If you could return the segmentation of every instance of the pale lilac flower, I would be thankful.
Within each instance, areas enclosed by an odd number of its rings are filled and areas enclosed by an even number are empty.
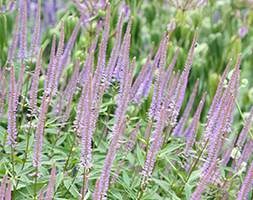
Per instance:
[[[240,38],[244,38],[248,33],[248,31],[249,31],[247,26],[243,25],[245,26],[241,26],[238,31],[238,34]]]

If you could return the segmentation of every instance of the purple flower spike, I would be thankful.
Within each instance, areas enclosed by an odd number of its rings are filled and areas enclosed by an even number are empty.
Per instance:
[[[149,149],[147,153],[146,160],[143,169],[141,173],[145,178],[150,177],[153,171],[154,166],[157,154],[161,147],[163,140],[163,135],[162,135],[164,127],[165,127],[166,115],[166,109],[163,104],[159,113],[159,116],[157,121],[155,127],[151,140],[151,144]]]
[[[176,136],[182,136],[186,122],[189,116],[195,99],[197,92],[199,84],[199,80],[197,80],[195,84],[192,92],[190,97],[188,101],[185,109],[184,112],[177,125],[173,131],[173,135]]]
[[[56,168],[54,164],[51,170],[51,174],[47,189],[46,196],[46,198],[44,199],[48,200],[52,200],[54,195],[54,190],[56,179]]]
[[[217,161],[213,161],[211,165],[206,172],[204,176],[201,177],[199,182],[197,186],[190,199],[191,200],[199,200],[201,199],[201,195],[204,191],[207,184],[211,181],[212,177],[214,174],[216,170],[216,167]]]
[[[33,33],[31,45],[30,50],[30,54],[32,57],[36,55],[37,55],[38,51],[39,51],[40,41],[41,24],[41,6],[39,1],[37,4],[36,15],[34,28]]]
[[[195,141],[196,137],[197,128],[200,117],[205,101],[207,93],[205,92],[202,97],[200,102],[199,103],[198,107],[195,113],[192,121],[188,128],[186,130],[184,134],[186,138],[186,148],[185,150],[187,154],[188,152],[192,146]]]
[[[188,78],[192,64],[194,53],[194,51],[196,43],[197,38],[197,34],[195,34],[189,51],[187,59],[185,64],[184,69],[180,77],[177,88],[178,92],[177,97],[176,106],[179,110],[181,108],[184,98],[187,85],[188,81]]]
[[[105,159],[103,168],[100,177],[97,181],[93,195],[93,199],[97,200],[106,199],[106,195],[109,185],[110,172],[112,167],[112,165],[119,147],[119,141],[124,131],[126,121],[125,119],[125,115],[128,105],[130,101],[130,91],[132,83],[133,71],[135,64],[134,60],[129,67],[129,52],[131,35],[130,33],[131,23],[129,23],[127,29],[122,46],[121,65],[122,72],[120,86],[120,92],[117,103],[117,107],[115,113],[115,122],[112,133],[112,138],[109,147],[108,152]]]
[[[8,135],[8,144],[12,146],[13,147],[15,146],[17,134],[16,123],[16,110],[17,106],[16,99],[17,101],[16,94],[16,89],[15,74],[14,67],[15,66],[11,65],[10,72],[9,90],[8,105],[8,131],[7,129]]]
[[[248,195],[250,191],[252,188],[253,171],[253,162],[252,162],[249,168],[242,184],[239,192],[237,198],[237,200],[246,200],[248,199]]]
[[[41,49],[38,56],[36,65],[35,70],[32,77],[32,82],[31,87],[29,93],[30,101],[30,105],[33,112],[36,110],[37,106],[37,95],[39,82],[39,78],[42,62],[41,64],[42,60],[42,49]]]
[[[0,68],[0,115],[3,114],[4,110],[4,105],[6,98],[7,91],[7,87],[6,76],[5,78],[6,73],[5,69]]]
[[[241,131],[238,139],[236,145],[237,146],[241,148],[244,144],[245,141],[247,137],[247,135],[250,130],[251,126],[253,122],[253,106],[250,111],[250,114],[248,118],[246,119],[245,124],[242,129]]]
[[[20,42],[19,57],[22,61],[23,60],[26,58],[27,54],[27,0],[20,0],[19,7],[20,24],[19,29],[20,27]]]
[[[18,45],[19,35],[19,23],[20,13],[18,13],[16,17],[15,24],[15,25],[12,41],[8,51],[8,59],[7,57],[8,63],[13,63],[13,59],[15,58],[16,50]]]
[[[5,175],[2,179],[0,189],[0,200],[4,200],[6,188],[7,180],[7,176]]]

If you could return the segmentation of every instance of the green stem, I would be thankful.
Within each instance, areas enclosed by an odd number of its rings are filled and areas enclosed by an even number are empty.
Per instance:
[[[63,172],[66,172],[70,158],[72,154],[75,144],[75,141],[76,137],[74,137],[74,140],[72,144],[71,149],[69,153],[66,161],[63,169]]]
[[[15,162],[14,157],[15,149],[12,145],[11,147],[11,159],[12,169],[12,173],[15,181],[16,174],[15,169]],[[16,188],[16,186],[14,189],[15,192]]]
[[[141,200],[141,199],[143,195],[147,185],[146,182],[146,177],[143,176],[141,180],[140,187],[139,191],[138,191],[136,200]]]
[[[201,151],[197,158],[193,164],[190,168],[190,170],[186,180],[186,184],[187,183],[193,171],[197,165],[203,153],[206,148],[209,141],[209,139],[207,139],[207,140],[204,145],[204,146]]]
[[[32,125],[32,123],[30,120],[29,125],[28,132],[26,134],[26,144],[25,153],[23,161],[21,168],[21,172],[23,170],[27,161],[29,148],[30,138],[30,133]],[[19,180],[17,180],[16,187],[17,189],[19,182]]]
[[[83,200],[85,196],[86,192],[86,191],[88,180],[89,169],[88,169],[84,167],[83,174],[83,181],[81,193],[81,200]]]
[[[38,172],[38,165],[35,170],[34,183],[34,200],[38,199],[37,198],[37,186]]]

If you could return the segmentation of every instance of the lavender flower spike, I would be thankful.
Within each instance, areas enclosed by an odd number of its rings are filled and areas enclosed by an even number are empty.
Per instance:
[[[41,2],[39,1],[38,0],[37,5],[36,16],[35,21],[33,33],[31,45],[30,50],[30,54],[32,57],[36,55],[37,55],[37,53],[39,49],[40,38],[41,24]]]
[[[202,97],[200,102],[199,103],[198,107],[195,113],[192,121],[190,125],[186,130],[184,136],[185,134],[186,140],[186,150],[185,148],[186,154],[189,151],[192,146],[194,142],[195,141],[197,128],[200,117],[205,101],[207,93],[205,92]]]
[[[4,105],[6,98],[7,89],[5,88],[7,88],[6,77],[5,78],[6,70],[1,68],[0,69],[0,89],[1,87],[0,92],[0,115],[3,114],[4,110]]]
[[[190,97],[188,101],[185,109],[182,116],[176,126],[173,131],[173,135],[176,136],[181,136],[183,133],[184,127],[187,120],[190,114],[194,101],[194,100],[196,96],[199,84],[199,79],[198,79],[195,84],[192,92]]]
[[[152,174],[156,158],[157,155],[159,150],[160,150],[163,140],[163,136],[162,135],[165,124],[166,118],[166,110],[163,103],[163,105],[159,113],[158,121],[156,122],[155,129],[153,135],[151,139],[151,145],[147,153],[146,160],[143,169],[141,173],[143,176],[147,178],[148,177]]]
[[[51,174],[47,189],[46,196],[45,200],[46,199],[47,200],[51,200],[53,199],[54,191],[55,184],[56,180],[56,168],[54,164],[51,170]]]
[[[188,81],[188,78],[192,64],[193,60],[194,52],[195,47],[197,38],[197,34],[195,33],[190,49],[188,55],[184,68],[184,69],[180,77],[177,88],[178,91],[176,105],[177,108],[180,109],[182,105]]]
[[[41,166],[42,147],[43,143],[44,127],[46,119],[46,115],[50,101],[51,94],[46,91],[45,92],[43,96],[41,107],[40,109],[39,120],[36,130],[35,134],[35,138],[34,140],[35,142],[34,147],[33,164],[34,167],[38,167]]]
[[[246,177],[245,177],[240,189],[239,194],[238,192],[237,200],[246,200],[248,199],[248,195],[250,191],[252,188],[253,171],[253,162],[252,162],[248,170]]]
[[[19,23],[20,13],[18,13],[16,17],[15,24],[14,32],[13,35],[12,42],[9,48],[8,53],[8,57],[7,59],[8,63],[12,63],[15,56],[16,50],[18,45],[19,33]]]
[[[247,134],[249,131],[253,122],[253,106],[250,111],[250,114],[248,118],[246,119],[245,124],[241,131],[238,139],[236,144],[238,147],[242,147],[243,146],[245,141],[247,137]]]
[[[92,144],[91,146],[92,138],[91,121],[92,109],[92,75],[90,72],[88,80],[85,87],[85,90],[81,91],[85,94],[81,96],[85,99],[79,99],[84,102],[84,106],[81,118],[80,128],[81,138],[81,163],[85,169],[87,169],[91,167],[91,158]]]
[[[42,50],[41,48],[38,56],[36,65],[35,70],[33,74],[31,87],[29,93],[30,101],[30,105],[33,112],[36,110],[37,104],[37,96],[39,81],[39,77],[41,68],[42,56]]]
[[[119,140],[123,133],[125,124],[126,122],[125,118],[125,114],[128,105],[130,101],[130,90],[132,82],[133,71],[134,65],[135,67],[135,62],[132,63],[129,69],[129,54],[130,40],[131,36],[129,32],[130,32],[130,26],[129,24],[126,33],[123,44],[123,50],[122,55],[123,55],[121,63],[122,64],[121,69],[124,69],[122,76],[121,89],[117,103],[117,108],[115,112],[115,122],[112,133],[112,138],[104,163],[100,178],[97,180],[95,189],[93,195],[93,199],[96,200],[106,199],[105,195],[106,195],[109,185],[110,172],[112,167],[112,165],[119,147]]]
[[[11,200],[12,198],[11,197],[11,193],[12,185],[10,180],[8,180],[7,186],[5,194],[5,200]]]
[[[4,200],[6,188],[7,178],[6,174],[2,179],[0,189],[0,200]]]
[[[59,67],[57,77],[58,82],[60,78],[65,67],[67,63],[67,60],[70,55],[71,51],[73,48],[78,34],[81,26],[81,22],[82,22],[84,16],[81,16],[81,17],[74,28],[74,29],[66,45],[66,47],[63,53],[63,54],[60,59],[59,63]]]
[[[8,128],[7,133],[8,131],[8,144],[14,147],[14,146],[16,142],[17,133],[16,124],[16,91],[15,74],[14,67],[15,66],[11,65],[10,74],[9,95],[8,100]]]
[[[27,0],[23,0],[19,1],[20,6],[19,10],[20,10],[20,42],[19,57],[22,61],[23,60],[26,58],[27,50]]]
[[[192,195],[190,199],[191,200],[199,200],[201,199],[201,195],[204,191],[207,184],[210,182],[213,175],[216,169],[216,167],[217,161],[213,161],[211,165],[206,172],[204,176],[201,177],[196,189],[195,190]]]

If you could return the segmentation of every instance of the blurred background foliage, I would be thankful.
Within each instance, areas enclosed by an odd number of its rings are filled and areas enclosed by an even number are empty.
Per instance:
[[[167,29],[175,25],[175,29],[170,36],[170,42],[168,48],[168,64],[176,48],[179,48],[180,53],[177,62],[176,68],[182,70],[185,60],[194,32],[198,32],[198,43],[191,73],[189,88],[193,87],[194,82],[198,77],[200,80],[200,91],[207,90],[209,95],[207,103],[209,105],[216,88],[219,78],[228,61],[232,58],[234,63],[238,53],[242,53],[242,63],[241,68],[242,72],[240,98],[240,105],[242,105],[242,110],[249,109],[243,106],[253,102],[253,80],[251,79],[253,71],[253,61],[252,57],[253,39],[253,30],[250,28],[253,24],[253,4],[251,1],[233,0],[210,0],[205,6],[188,9],[174,6],[171,0],[127,0],[125,1],[115,0],[110,1],[112,8],[112,21],[111,36],[113,36],[113,32],[117,22],[119,12],[123,10],[131,17],[133,23],[132,30],[131,56],[137,58],[137,73],[150,52],[154,54],[158,47],[161,38]],[[54,33],[59,34],[56,30],[59,20],[64,20],[65,24],[66,42],[69,37],[80,15],[71,1],[57,0],[57,13],[52,17],[47,9],[42,13],[44,22],[42,38],[42,46],[47,49],[44,53],[44,59],[49,58],[50,44]],[[0,13],[0,66],[6,63],[8,47],[13,34],[13,27],[15,19],[13,12]],[[96,31],[95,23],[91,23],[78,39],[73,54],[74,58],[79,58],[84,62],[87,50]],[[104,11],[100,10],[94,17],[94,22],[105,15]],[[32,29],[34,21],[30,20],[29,26]],[[1,0],[0,5],[5,5],[7,1]]]

